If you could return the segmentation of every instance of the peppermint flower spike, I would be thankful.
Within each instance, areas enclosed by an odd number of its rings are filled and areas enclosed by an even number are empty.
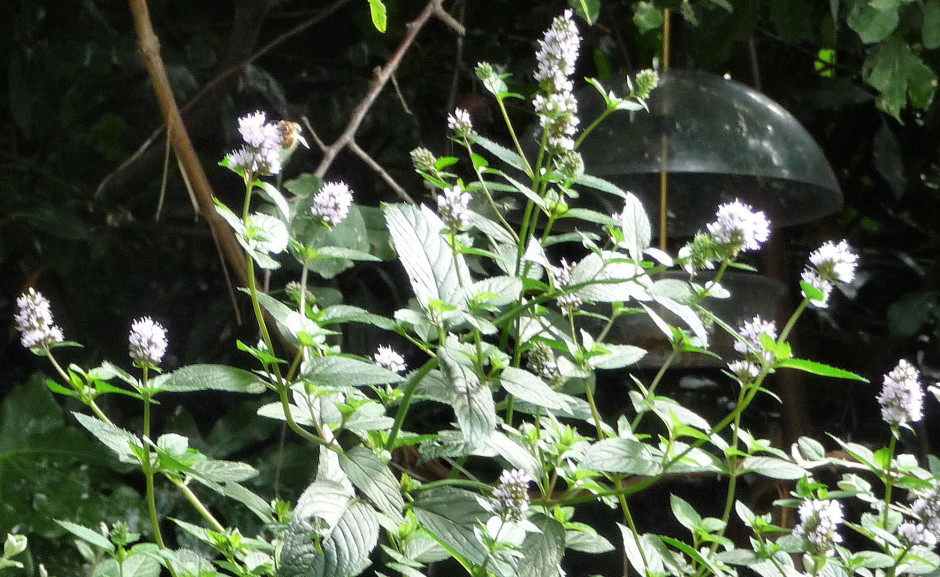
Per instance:
[[[151,367],[159,365],[165,355],[168,344],[165,327],[154,321],[149,317],[144,317],[133,321],[129,336],[129,354],[135,363],[143,367]]]
[[[804,298],[809,300],[809,304],[816,308],[827,308],[829,299],[834,285],[811,269],[805,269],[801,276],[802,281],[820,293],[823,298],[815,298],[816,295],[812,295],[808,294],[805,288],[801,291]]]
[[[762,211],[753,211],[751,206],[743,203],[739,199],[732,202],[720,205],[716,213],[716,220],[706,226],[718,244],[724,245],[733,255],[740,251],[756,250],[769,238],[770,230],[770,224]]]
[[[323,185],[319,192],[315,195],[311,211],[314,216],[329,226],[336,226],[347,218],[353,198],[352,190],[343,182],[328,182]]]
[[[920,372],[907,361],[902,359],[894,369],[884,376],[884,383],[883,388],[878,398],[881,408],[883,420],[893,428],[902,427],[908,427],[910,423],[919,421],[923,416],[923,400],[924,394],[920,381]]]
[[[843,520],[843,509],[840,501],[806,499],[798,508],[799,522],[793,531],[793,535],[806,538],[812,547],[816,554],[833,555],[835,551],[835,545],[843,540],[837,531]]]
[[[471,198],[470,194],[464,191],[460,184],[456,184],[451,188],[445,188],[442,193],[437,198],[438,212],[446,226],[452,230],[458,230],[467,226],[470,218],[469,205]]]
[[[499,479],[499,485],[492,491],[492,496],[496,501],[495,512],[503,521],[514,522],[520,522],[524,520],[529,506],[528,486],[532,479],[526,472],[517,469],[503,471]]]
[[[858,265],[858,257],[845,240],[841,240],[838,244],[828,241],[810,255],[809,259],[819,275],[826,280],[835,283],[851,283],[854,279],[856,269]]]
[[[733,345],[736,351],[750,358],[755,356],[767,362],[771,362],[773,359],[771,353],[765,351],[761,339],[761,334],[766,334],[775,340],[777,336],[776,322],[763,320],[758,314],[750,321],[745,322],[739,329],[739,333],[744,342],[736,339]]]
[[[537,66],[535,77],[549,92],[561,91],[566,89],[570,90],[570,83],[568,79],[574,72],[575,65],[579,54],[581,38],[574,22],[572,9],[567,9],[563,15],[555,18],[550,27],[539,42],[539,48],[536,54]]]
[[[22,345],[26,348],[40,347],[45,349],[51,345],[63,341],[64,337],[61,329],[53,323],[50,302],[40,293],[31,287],[17,298],[17,311],[14,317],[16,327],[20,334]]]
[[[403,373],[406,369],[406,364],[404,358],[390,347],[382,345],[380,345],[373,358],[376,364],[386,369],[396,373]]]

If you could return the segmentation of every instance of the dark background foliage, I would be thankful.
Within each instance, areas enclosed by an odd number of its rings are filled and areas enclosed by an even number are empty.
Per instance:
[[[16,294],[33,285],[47,295],[67,336],[86,345],[66,353],[68,361],[91,367],[104,357],[127,364],[125,338],[132,318],[150,314],[170,329],[168,368],[195,362],[244,363],[233,343],[258,339],[251,326],[237,324],[220,260],[204,222],[196,218],[173,159],[164,172],[164,132],[153,90],[139,54],[127,4],[98,0],[11,0],[0,4],[0,68],[6,81],[0,97],[0,318],[6,319],[1,348],[0,465],[25,479],[51,477],[94,487],[115,465],[96,455],[85,477],[66,471],[87,448],[41,385],[44,363],[21,349],[11,321]],[[866,45],[859,35],[858,2],[827,3],[804,0],[645,2],[602,0],[594,27],[580,22],[584,43],[577,76],[605,77],[650,66],[662,43],[656,18],[663,6],[673,8],[672,66],[704,69],[755,85],[795,115],[817,139],[838,176],[846,200],[842,210],[815,223],[779,231],[791,288],[808,254],[824,240],[847,238],[861,253],[860,278],[824,312],[807,314],[797,335],[801,355],[848,367],[873,379],[871,386],[805,382],[799,433],[830,431],[852,439],[881,438],[874,398],[881,377],[901,356],[914,360],[932,381],[937,379],[940,302],[940,144],[937,106],[901,110],[896,119],[883,111],[909,96],[925,107],[923,69],[900,59],[886,88],[866,85],[866,61],[879,49],[913,50],[931,70],[939,68],[940,53],[929,39],[928,2],[896,3],[899,23],[892,35]],[[237,142],[236,117],[260,108],[274,118],[306,119],[327,143],[344,129],[350,113],[369,88],[375,68],[391,57],[423,3],[388,0],[388,32],[374,30],[365,0],[189,2],[158,0],[149,3],[174,91],[216,194],[229,203],[242,194],[239,181],[216,164]],[[518,92],[531,91],[534,42],[566,2],[456,1],[444,5],[467,29],[462,39],[437,20],[425,27],[361,125],[356,140],[416,201],[431,198],[412,169],[407,153],[418,145],[446,154],[445,117],[456,105],[469,110],[478,129],[502,139],[498,114],[473,76],[473,66],[484,59],[504,67]],[[247,458],[263,469],[260,484],[278,479],[281,496],[292,497],[307,479],[302,465],[279,472],[278,463],[303,463],[308,458],[298,446],[278,451],[279,428],[267,424],[244,428],[246,409],[208,397],[166,401],[159,413],[167,428],[195,435],[216,456]],[[394,266],[365,265],[361,273],[328,281],[351,302],[388,312],[408,297]],[[360,159],[344,151],[325,177],[348,182],[362,205],[398,200],[395,193]],[[54,516],[77,510],[64,500],[59,510],[45,511],[31,486],[10,484],[0,476],[1,502],[23,501],[12,510],[0,510],[0,530],[7,530],[26,513]],[[57,461],[16,460],[16,446],[50,444],[63,435],[74,440],[76,451]],[[680,393],[704,411],[723,402],[720,386]],[[284,178],[314,170],[320,159],[317,147],[297,153]],[[768,436],[787,412],[769,402],[755,427]],[[131,487],[112,481],[103,499],[118,509]],[[832,76],[816,71],[819,49],[836,48]],[[509,112],[520,128],[535,119],[521,104]],[[922,427],[911,450],[929,450],[930,431]],[[62,533],[38,520],[28,528],[49,538]],[[110,406],[133,423],[136,407]],[[98,511],[86,506],[80,520],[92,524]],[[862,33],[874,34],[882,23],[876,19]],[[272,287],[289,279],[289,271],[274,278]],[[12,425],[26,413],[39,420]]]

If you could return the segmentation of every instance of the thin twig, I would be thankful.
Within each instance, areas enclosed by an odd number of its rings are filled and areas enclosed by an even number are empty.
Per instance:
[[[378,69],[370,89],[357,106],[351,115],[345,130],[333,143],[325,148],[324,156],[314,174],[320,178],[324,176],[340,151],[354,143],[355,134],[368,112],[383,89],[400,64],[402,59],[421,30],[430,18],[434,16],[450,27],[461,36],[465,33],[464,27],[446,12],[442,6],[442,0],[430,0],[425,8],[418,17],[407,25],[408,32],[395,52],[388,61],[384,67]]]
[[[361,158],[374,171],[397,193],[400,198],[406,202],[414,204],[414,200],[410,196],[382,167],[377,161],[376,161],[354,141],[347,144],[351,151]]]

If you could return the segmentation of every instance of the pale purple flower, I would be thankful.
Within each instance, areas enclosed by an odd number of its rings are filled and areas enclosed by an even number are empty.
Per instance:
[[[373,358],[376,364],[393,372],[400,373],[406,371],[406,364],[404,358],[390,347],[382,345],[380,345]]]
[[[768,238],[770,233],[769,222],[762,211],[753,211],[751,206],[736,200],[732,202],[720,205],[716,213],[716,220],[708,224],[707,228],[717,243],[727,246],[733,252],[752,250],[757,250]]]
[[[129,336],[129,354],[134,361],[142,365],[154,366],[159,364],[165,355],[168,344],[165,327],[154,321],[149,317],[144,317],[133,321]]]
[[[459,108],[456,108],[452,114],[448,115],[448,128],[455,133],[458,138],[464,138],[474,133],[470,116],[467,110]]]
[[[830,282],[837,283],[852,283],[858,263],[858,257],[844,239],[838,244],[828,241],[810,255],[809,259],[819,275]]]
[[[352,202],[352,191],[344,182],[326,182],[314,197],[311,209],[312,214],[330,226],[336,226],[347,218]]]
[[[913,365],[902,359],[894,369],[884,376],[884,383],[882,391],[878,397],[884,421],[892,426],[906,426],[910,423],[919,421],[923,415],[923,398],[924,394],[920,382],[920,373]]]
[[[492,496],[496,501],[495,512],[502,520],[512,522],[519,522],[525,519],[525,514],[529,507],[528,485],[533,480],[526,472],[517,469],[503,471],[499,479],[499,485],[492,491]]]
[[[265,112],[257,111],[238,119],[239,131],[245,143],[252,148],[266,148],[279,149],[281,144],[281,134],[276,123],[267,123]]]
[[[768,353],[764,352],[764,348],[761,342],[761,335],[766,334],[775,340],[777,336],[776,322],[763,320],[758,314],[751,321],[747,321],[740,327],[738,332],[745,342],[736,339],[733,345],[736,351],[750,357],[757,351],[757,356],[762,358],[767,361],[773,360]]]
[[[940,535],[940,494],[935,488],[922,493],[915,499],[911,505],[911,511],[917,516],[930,532],[936,535]]]
[[[759,376],[760,368],[752,362],[744,360],[738,360],[728,363],[728,370],[737,377],[742,383],[747,384],[752,382]]]
[[[937,542],[937,537],[921,523],[916,523],[909,521],[902,522],[897,530],[898,535],[901,540],[911,545],[922,545],[931,548],[935,546]]]
[[[840,502],[833,500],[818,500],[808,499],[803,501],[798,510],[799,522],[793,531],[793,535],[803,537],[807,539],[817,554],[834,555],[834,545],[841,542],[842,538],[838,532],[839,527],[843,521],[843,509]]]
[[[539,46],[536,54],[537,66],[535,77],[540,83],[547,84],[547,90],[552,92],[566,89],[570,90],[570,83],[568,79],[574,72],[575,66],[579,53],[581,39],[573,19],[573,10],[567,9],[563,15],[555,18],[549,29],[545,31],[543,38],[538,42]]]
[[[458,229],[468,226],[470,217],[469,206],[471,195],[463,190],[459,184],[455,184],[453,188],[445,188],[442,193],[437,198],[438,212],[445,224],[452,229]]]
[[[17,298],[17,311],[14,317],[16,328],[20,332],[22,345],[27,348],[40,347],[47,347],[52,344],[64,341],[62,330],[54,324],[49,301],[40,293],[30,288]]]
[[[810,303],[813,307],[820,308],[826,308],[833,288],[833,284],[812,270],[808,269],[802,271],[801,280],[820,291],[823,294],[822,299],[810,299]],[[809,298],[805,290],[801,292],[805,298]]]

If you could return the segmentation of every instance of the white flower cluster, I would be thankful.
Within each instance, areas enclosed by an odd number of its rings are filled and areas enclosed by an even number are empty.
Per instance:
[[[496,501],[495,512],[502,520],[512,522],[522,522],[529,507],[528,485],[532,480],[528,474],[518,469],[503,471],[499,479],[499,485],[492,491],[492,496]]]
[[[152,366],[158,365],[162,360],[166,352],[168,344],[165,327],[154,321],[149,317],[144,317],[133,321],[129,336],[129,355],[139,365]]]
[[[376,364],[393,372],[400,373],[406,371],[406,364],[404,358],[390,347],[382,345],[380,345],[373,357]]]
[[[336,226],[347,218],[353,198],[352,190],[343,182],[326,182],[314,197],[311,209],[313,216],[330,226]]]
[[[905,521],[899,525],[897,532],[901,540],[911,545],[922,545],[932,549],[937,543],[937,537],[921,523],[916,523],[909,521]]]
[[[738,333],[742,337],[743,341],[736,339],[733,345],[735,350],[744,355],[746,360],[729,363],[729,369],[743,380],[750,376],[749,381],[756,377],[759,373],[759,365],[765,362],[773,362],[773,355],[766,351],[761,342],[761,335],[766,334],[773,339],[777,339],[777,330],[775,322],[763,320],[758,314],[751,321],[747,321],[738,329]]]
[[[843,520],[843,509],[840,502],[833,500],[819,500],[807,499],[801,504],[798,511],[800,521],[793,531],[793,535],[806,538],[814,548],[817,553],[831,556],[834,552],[834,545],[841,542],[842,538],[837,531]]]
[[[558,154],[574,150],[575,142],[573,137],[580,122],[577,116],[578,104],[572,92],[573,84],[569,77],[574,73],[575,64],[579,54],[581,38],[573,20],[573,12],[569,9],[561,16],[554,19],[551,26],[539,42],[539,48],[536,54],[537,66],[535,77],[540,83],[541,92],[533,98],[533,106],[540,119],[541,125],[546,129],[550,152]]]
[[[923,416],[923,400],[924,394],[920,381],[920,372],[907,361],[902,359],[895,368],[884,376],[883,389],[877,398],[881,406],[883,421],[892,426],[906,426],[910,423],[919,421]]]
[[[552,267],[550,270],[555,286],[556,290],[562,290],[568,287],[572,281],[572,274],[573,266],[565,259],[561,259],[561,267]],[[560,307],[567,309],[579,307],[583,300],[573,293],[569,293],[562,296],[558,297],[557,301]]]
[[[911,503],[911,510],[934,536],[940,535],[940,493],[936,489],[932,489],[922,493]]]
[[[17,298],[17,311],[14,317],[16,328],[20,332],[22,345],[27,348],[38,347],[47,347],[52,344],[64,341],[62,330],[54,324],[49,301],[40,293],[31,288]]]
[[[281,170],[282,134],[276,123],[267,123],[265,112],[257,111],[238,119],[239,131],[245,144],[242,148],[231,153],[227,156],[228,166],[233,170],[239,170],[252,177],[262,174],[277,175]]]
[[[825,308],[835,283],[852,283],[858,263],[858,257],[844,239],[837,244],[830,241],[825,243],[818,249],[810,254],[809,259],[812,266],[805,269],[801,276],[802,280],[822,293],[822,298],[812,298],[803,290],[804,298],[810,298],[810,305],[819,308]]]
[[[725,246],[732,254],[740,251],[757,250],[768,239],[770,232],[769,222],[762,211],[753,211],[751,206],[743,203],[739,199],[732,202],[720,205],[716,213],[716,220],[708,224],[707,228],[717,243]]]
[[[470,194],[462,190],[460,184],[456,184],[451,188],[445,188],[441,194],[437,198],[438,212],[445,224],[449,228],[455,230],[465,227],[469,224],[470,213],[469,212],[469,205],[471,198]]]
[[[465,138],[475,133],[474,132],[469,112],[466,109],[456,108],[453,113],[448,115],[448,128],[453,131],[456,137],[461,138]]]

